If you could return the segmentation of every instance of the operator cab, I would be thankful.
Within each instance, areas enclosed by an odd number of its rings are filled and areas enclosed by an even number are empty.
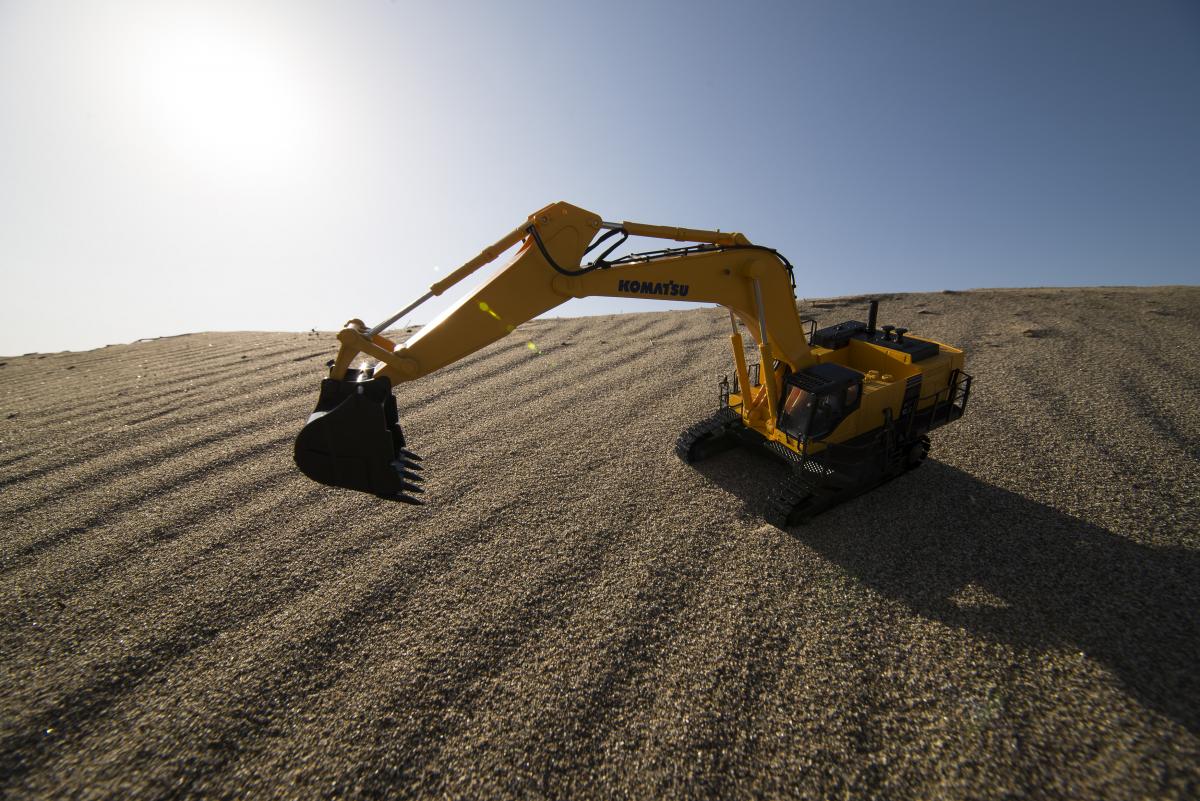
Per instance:
[[[778,423],[781,430],[801,441],[819,440],[829,436],[848,415],[860,406],[862,391],[862,373],[832,362],[816,365],[788,375],[785,382]]]

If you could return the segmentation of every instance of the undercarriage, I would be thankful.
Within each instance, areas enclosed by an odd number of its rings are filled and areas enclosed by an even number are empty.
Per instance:
[[[792,447],[766,437],[758,431],[744,424],[739,405],[729,406],[730,388],[723,382],[721,389],[722,406],[716,412],[685,430],[676,441],[676,453],[686,463],[696,463],[737,447],[747,446],[759,449],[785,465],[788,471],[772,489],[761,513],[767,521],[780,527],[800,525],[822,512],[856,497],[906,472],[920,467],[930,452],[929,431],[960,418],[964,414],[972,377],[961,373],[951,383],[951,390],[941,402],[937,400],[923,409],[915,408],[898,421],[885,413],[883,425],[867,434],[839,443],[824,442],[824,448],[815,453],[808,453],[808,443],[799,441]]]

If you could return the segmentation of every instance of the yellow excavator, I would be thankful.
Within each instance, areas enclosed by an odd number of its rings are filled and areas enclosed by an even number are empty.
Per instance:
[[[512,332],[516,326],[575,297],[600,296],[709,302],[729,309],[735,381],[720,381],[720,406],[712,415],[683,431],[676,444],[677,455],[690,464],[741,444],[760,445],[790,467],[773,492],[763,515],[778,526],[795,524],[921,464],[930,450],[929,432],[963,416],[973,380],[964,371],[963,351],[891,325],[877,326],[877,302],[870,302],[867,322],[849,321],[820,329],[803,323],[797,309],[793,266],[776,250],[752,243],[742,234],[602,220],[599,215],[560,201],[539,210],[511,232],[432,287],[423,297],[372,327],[353,319],[338,333],[339,350],[322,385],[317,405],[296,440],[294,455],[301,472],[321,483],[419,504],[421,459],[407,448],[392,390],[397,383],[416,380],[467,356]],[[488,281],[398,345],[382,334],[390,326],[518,244],[514,257]],[[632,235],[691,244],[616,257],[612,254]],[[757,344],[759,362],[748,365],[738,323],[748,328]]]

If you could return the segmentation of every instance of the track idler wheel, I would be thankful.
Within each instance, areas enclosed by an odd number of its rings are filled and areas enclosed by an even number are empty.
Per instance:
[[[742,425],[742,419],[739,413],[727,407],[723,407],[708,417],[685,430],[678,438],[676,444],[676,453],[684,462],[693,463],[703,460],[737,446],[739,442],[735,433]]]
[[[326,485],[360,491],[412,504],[421,504],[413,495],[424,491],[415,483],[420,481],[420,457],[408,451],[398,419],[396,404],[388,378],[372,378],[364,371],[349,370],[345,380],[323,379],[317,406],[295,441],[294,458],[299,469],[309,478]]]
[[[905,470],[915,470],[923,464],[927,457],[930,447],[930,439],[926,436],[922,436],[917,439],[909,443],[904,453],[903,463]]]

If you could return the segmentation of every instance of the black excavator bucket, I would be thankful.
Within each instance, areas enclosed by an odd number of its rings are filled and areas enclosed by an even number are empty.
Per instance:
[[[396,402],[388,378],[372,378],[366,371],[348,370],[345,380],[323,379],[316,408],[297,437],[293,457],[301,471],[310,478],[326,485],[361,491],[412,504],[421,504],[410,494],[423,492],[415,482],[421,482],[419,457],[405,449],[405,441],[398,419]]]

